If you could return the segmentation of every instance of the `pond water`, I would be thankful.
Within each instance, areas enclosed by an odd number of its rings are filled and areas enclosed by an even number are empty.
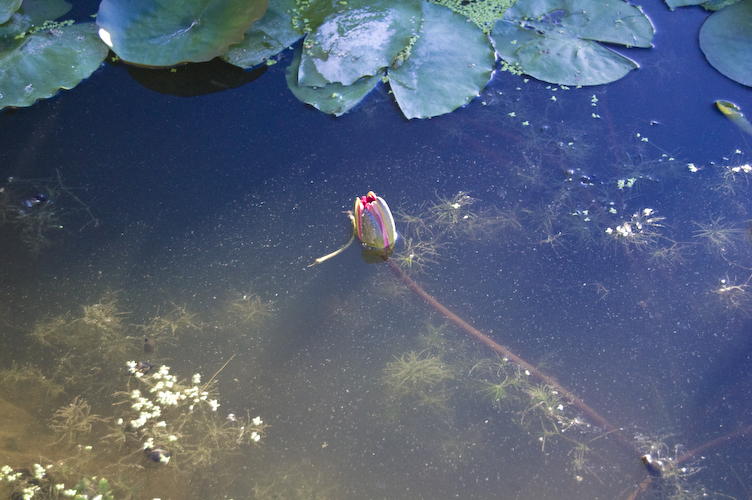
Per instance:
[[[183,82],[167,92],[168,71],[158,76],[109,61],[73,91],[0,115],[3,210],[0,300],[3,410],[14,424],[3,431],[0,461],[14,468],[54,464],[49,477],[71,489],[80,478],[108,477],[118,498],[432,498],[750,498],[750,437],[737,436],[691,455],[684,453],[752,424],[750,181],[749,137],[713,107],[722,98],[752,113],[750,90],[725,79],[707,64],[697,44],[697,32],[708,13],[698,8],[669,11],[661,1],[641,5],[657,28],[653,49],[627,51],[642,67],[612,85],[567,89],[498,71],[482,94],[462,110],[430,120],[406,121],[383,85],[350,113],[336,119],[299,103],[283,80],[291,51],[265,70],[237,75],[212,65],[201,96]],[[352,201],[372,190],[389,202],[402,237],[391,260],[448,309],[561,384],[619,430],[620,437],[593,423],[555,389],[477,343],[413,294],[386,264],[365,264],[356,246],[313,268],[308,264],[348,242]],[[179,379],[181,391],[194,386],[211,393],[197,408],[171,407],[138,427],[133,389],[150,398],[162,364]],[[649,476],[639,456],[675,460],[646,492],[636,491]],[[106,421],[83,418],[92,428],[73,428],[74,413],[87,407]],[[128,360],[155,365],[142,379],[127,375]],[[73,14],[85,19],[97,6],[81,4]],[[155,450],[171,457],[168,464],[153,460]]]

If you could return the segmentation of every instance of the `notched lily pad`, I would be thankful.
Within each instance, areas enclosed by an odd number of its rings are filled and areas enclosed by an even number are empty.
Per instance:
[[[267,7],[268,0],[119,0],[102,0],[97,16],[101,37],[123,61],[138,65],[154,67],[168,67],[187,62],[205,62],[224,54],[230,45],[242,42],[245,31],[258,19],[262,17]]]
[[[650,47],[654,31],[652,24],[639,8],[618,0],[608,2],[601,0],[518,0],[496,24],[491,35],[496,49],[502,59],[511,65],[518,66],[522,72],[546,82],[570,85],[596,85],[608,83],[619,79],[638,66],[635,62],[597,43],[604,42],[634,47]]]
[[[333,83],[320,87],[303,86],[298,84],[298,71],[301,60],[301,48],[298,48],[290,65],[287,69],[286,78],[288,86],[297,99],[310,105],[323,112],[337,116],[341,116],[357,105],[380,81],[382,74],[362,77],[350,85],[346,86],[338,83]]]
[[[411,48],[409,57],[398,68],[389,70],[390,86],[401,110],[407,118],[426,118],[448,113],[469,102],[484,88],[491,76],[494,63],[494,54],[487,35],[473,23],[468,22],[466,17],[454,13],[450,9],[425,1],[421,3],[423,22],[417,39]]]
[[[701,28],[699,36],[700,46],[709,63],[720,72],[727,77],[746,86],[752,86],[752,61],[749,56],[752,52],[752,0],[746,0],[720,10],[708,17]]]
[[[14,48],[0,55],[0,88],[2,92],[0,99],[0,108],[29,106],[39,99],[52,97],[61,89],[71,89],[97,69],[109,52],[108,47],[97,37],[97,26],[92,23],[83,23],[38,32],[27,36]]]
[[[347,3],[348,9],[331,15],[306,36],[298,77],[298,85],[322,87],[330,83],[338,83],[349,85],[364,76],[374,76],[383,68],[392,64],[400,53],[408,44],[420,25],[421,8],[418,0],[407,0],[402,2],[360,1]]]

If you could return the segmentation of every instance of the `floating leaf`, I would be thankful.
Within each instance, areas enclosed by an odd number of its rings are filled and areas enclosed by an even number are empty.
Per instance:
[[[752,86],[752,60],[750,56],[752,52],[752,0],[745,0],[714,13],[706,19],[700,31],[699,39],[701,48],[709,63],[725,76],[737,82],[747,86]]]
[[[25,0],[19,10],[11,15],[10,19],[0,25],[0,53],[12,50],[21,44],[20,40],[24,35],[58,26],[58,24],[51,21],[67,13],[71,8],[71,4],[62,0]]]
[[[673,10],[678,7],[692,6],[699,5],[708,10],[718,10],[729,5],[736,3],[741,0],[665,0],[665,2],[670,9]]]
[[[650,47],[654,29],[649,19],[636,7],[619,0],[610,1],[598,0],[518,0],[495,25],[492,35],[495,47],[501,58],[511,65],[516,65],[525,73],[546,82],[570,85],[596,85],[608,83],[619,79],[638,66],[635,62],[597,43],[598,41],[637,47]]]
[[[298,77],[298,85],[321,87],[330,83],[339,83],[349,85],[364,76],[372,76],[380,73],[381,69],[392,64],[403,49],[410,43],[410,39],[417,31],[420,24],[421,9],[418,0],[410,0],[398,2],[385,2],[369,0],[358,0],[347,2],[348,9],[329,16],[306,37]]]
[[[491,76],[494,63],[494,54],[487,37],[479,27],[447,8],[423,1],[421,5],[423,22],[417,39],[411,48],[409,57],[398,68],[389,70],[390,85],[399,106],[406,118],[425,118],[448,113],[472,100],[485,87]]]
[[[34,25],[41,25],[46,21],[55,20],[69,12],[73,5],[64,0],[24,0],[22,6],[21,10],[25,16],[27,16]]]
[[[225,53],[230,44],[240,43],[246,30],[258,19],[262,17],[266,9],[268,0],[180,0],[102,0],[97,16],[101,37],[122,60],[134,64],[155,67],[168,67],[187,62],[205,62]]]
[[[672,10],[678,7],[682,7],[689,6],[699,5],[706,0],[665,0],[666,5]]]
[[[109,50],[98,37],[96,25],[92,23],[83,23],[38,32],[27,36],[13,49],[3,53],[0,57],[0,88],[3,92],[0,96],[0,109],[11,106],[21,107],[33,104],[37,99],[48,98],[56,94],[59,89],[71,89],[96,70],[107,55]]]
[[[258,65],[292,45],[304,35],[292,28],[291,17],[286,13],[295,7],[295,3],[291,0],[271,0],[265,15],[246,32],[243,42],[237,45],[232,45],[222,58],[231,64],[245,69]]]
[[[0,0],[0,24],[2,24],[9,20],[12,15],[21,7],[22,0]]]
[[[10,20],[0,26],[0,54],[13,50],[21,43],[18,37],[19,35],[23,35],[26,31],[33,27],[32,21],[26,16],[19,13],[15,13]]]
[[[298,48],[290,65],[287,69],[286,77],[288,86],[296,97],[301,101],[311,105],[320,111],[337,116],[341,116],[360,102],[374,87],[381,80],[381,74],[363,77],[352,84],[347,86],[337,83],[333,83],[320,87],[299,86],[297,81],[302,49]]]
[[[702,3],[701,6],[706,9],[716,11],[739,2],[740,0],[709,0]]]

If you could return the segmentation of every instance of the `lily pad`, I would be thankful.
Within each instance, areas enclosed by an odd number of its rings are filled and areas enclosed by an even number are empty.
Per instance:
[[[708,10],[718,10],[732,4],[736,3],[741,0],[665,0],[665,2],[670,9],[673,10],[678,7],[692,6],[699,5]]]
[[[0,24],[2,24],[9,20],[12,15],[19,9],[22,3],[22,0],[0,0]]]
[[[678,7],[682,7],[689,6],[699,5],[706,0],[665,0],[666,5],[672,10]]]
[[[291,0],[271,0],[263,17],[252,25],[250,29],[246,31],[243,41],[237,45],[232,45],[222,57],[226,61],[236,66],[246,69],[260,64],[289,47],[304,35],[292,27],[291,18],[287,12],[292,10],[296,4]]]
[[[17,36],[21,35],[33,27],[34,23],[29,18],[29,17],[17,12],[13,14],[10,20],[0,26],[0,55],[4,53],[12,50],[19,46],[21,42]]]
[[[64,0],[24,0],[21,8],[21,12],[30,19],[34,25],[41,25],[46,21],[54,20],[64,15],[71,10],[73,5]]]
[[[19,10],[12,14],[8,20],[0,25],[0,54],[12,50],[21,44],[20,39],[26,35],[35,32],[57,27],[61,24],[51,21],[67,13],[73,6],[64,0],[25,0]],[[71,20],[62,24],[72,24]]]
[[[356,0],[347,2],[347,9],[331,15],[306,36],[298,77],[298,85],[322,87],[330,83],[340,83],[347,86],[364,76],[372,76],[380,73],[381,69],[394,63],[401,51],[409,45],[411,37],[415,35],[420,24],[421,8],[418,0],[392,1]]]
[[[752,86],[752,60],[750,56],[752,52],[752,0],[745,0],[714,13],[704,22],[699,35],[700,46],[709,63],[725,76],[737,82],[747,86]]]
[[[187,62],[205,62],[225,53],[230,45],[242,42],[245,31],[265,13],[268,0],[119,0],[102,0],[97,16],[101,37],[121,59],[132,64],[154,67],[168,67]]]
[[[326,113],[340,116],[347,112],[359,103],[375,86],[381,80],[382,74],[362,77],[350,85],[345,86],[339,83],[331,83],[321,87],[300,86],[297,81],[302,54],[302,49],[298,48],[290,65],[287,69],[286,78],[288,86],[295,96],[301,101],[311,105],[317,109]]]
[[[422,25],[417,39],[411,48],[409,57],[398,68],[389,70],[390,86],[401,110],[407,118],[426,118],[448,113],[469,102],[485,87],[491,76],[495,58],[488,37],[478,26],[447,8],[422,1]]]
[[[13,49],[0,55],[0,88],[3,92],[0,96],[0,108],[29,106],[39,99],[48,98],[56,94],[59,89],[71,89],[94,72],[110,51],[97,36],[97,26],[93,23],[83,23],[40,31],[26,37]]]
[[[707,10],[716,11],[739,2],[740,0],[707,0],[700,5]]]
[[[635,62],[597,43],[604,42],[634,47],[650,47],[654,31],[652,24],[639,8],[618,0],[608,2],[601,0],[520,0],[512,6],[496,24],[491,35],[496,49],[502,59],[511,65],[518,66],[524,73],[546,82],[570,85],[600,85],[620,79],[638,66]]]

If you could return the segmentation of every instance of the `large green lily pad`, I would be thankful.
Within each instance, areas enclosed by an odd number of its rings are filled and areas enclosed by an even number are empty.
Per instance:
[[[294,29],[291,22],[291,16],[287,13],[294,8],[295,4],[293,0],[270,0],[269,5],[263,17],[252,25],[250,29],[246,31],[243,41],[237,45],[232,45],[221,58],[233,65],[246,69],[258,65],[292,45],[304,35]]]
[[[670,9],[673,10],[678,7],[692,6],[699,5],[708,10],[718,10],[732,4],[736,3],[741,0],[665,0],[665,2]]]
[[[381,80],[382,75],[365,76],[351,84],[346,86],[339,83],[331,83],[321,87],[311,87],[298,84],[297,78],[301,60],[302,50],[298,48],[290,65],[287,69],[286,78],[288,86],[295,96],[301,101],[311,105],[320,111],[337,116],[341,116],[359,103],[374,87]]]
[[[24,0],[20,10],[24,15],[28,17],[33,24],[40,27],[44,22],[54,20],[66,14],[72,8],[71,4],[64,0]]]
[[[225,53],[230,45],[242,42],[245,31],[258,19],[262,17],[266,9],[269,0],[102,0],[97,16],[101,37],[121,59],[132,64],[154,67],[168,67],[187,62],[205,62]]]
[[[492,35],[495,47],[501,58],[508,63],[519,67],[521,71],[542,81],[568,85],[596,85],[608,83],[619,79],[638,66],[635,62],[597,43],[598,41],[634,47],[650,47],[654,31],[652,24],[639,8],[628,4],[621,0],[518,0],[495,25]]]
[[[89,76],[97,69],[107,55],[109,50],[97,35],[97,26],[93,23],[83,23],[40,31],[25,37],[15,48],[0,55],[0,87],[2,91],[0,98],[0,108],[29,106],[39,99],[48,98],[56,94],[59,89],[70,89]]]
[[[12,14],[10,18],[0,25],[0,54],[12,50],[21,44],[20,38],[29,33],[59,26],[53,20],[67,13],[73,6],[64,0],[24,0],[20,9]]]
[[[296,97],[322,111],[339,116],[354,107],[377,83],[386,70],[392,91],[403,114],[408,118],[425,118],[448,113],[467,103],[483,89],[492,74],[494,62],[494,54],[488,38],[479,27],[447,8],[423,0],[418,4],[421,10],[416,17],[410,10],[392,11],[408,17],[409,24],[397,19],[394,25],[407,26],[409,36],[405,41],[405,35],[384,33],[373,35],[385,40],[386,46],[395,39],[404,41],[405,45],[393,44],[392,53],[380,51],[380,59],[372,59],[368,65],[361,65],[358,58],[340,58],[341,69],[330,74],[349,74],[348,78],[334,78],[348,81],[360,74],[351,84],[345,85],[340,82],[329,82],[316,67],[319,79],[313,79],[321,85],[301,84],[307,39],[304,41],[303,56],[298,54],[288,70],[287,82]],[[365,14],[366,26],[377,30],[380,23],[370,24],[370,16]],[[349,73],[351,69],[346,67],[352,59],[359,70]],[[372,40],[369,36],[358,34],[363,40]],[[413,27],[414,20],[420,24]],[[388,35],[394,38],[385,39]]]
[[[10,51],[19,46],[21,42],[17,37],[33,27],[34,24],[29,17],[19,13],[15,13],[10,20],[0,26],[0,54]]]
[[[450,112],[467,103],[483,89],[491,77],[495,57],[488,38],[478,26],[447,8],[423,1],[422,6],[422,24],[418,39],[412,47],[409,57],[398,68],[389,70],[390,86],[401,110],[408,119],[432,117]]]
[[[0,24],[2,24],[9,20],[12,15],[19,9],[22,3],[22,0],[0,0]]]
[[[331,15],[306,36],[298,77],[298,85],[313,87],[322,87],[330,83],[340,83],[347,86],[364,76],[375,76],[381,69],[394,63],[401,51],[408,45],[420,26],[421,7],[418,0],[407,0],[399,2],[375,0],[356,0],[347,2],[347,9]]]
[[[699,38],[701,48],[709,63],[721,73],[731,79],[746,86],[752,86],[752,0],[745,0],[721,10],[708,17],[701,28]]]

